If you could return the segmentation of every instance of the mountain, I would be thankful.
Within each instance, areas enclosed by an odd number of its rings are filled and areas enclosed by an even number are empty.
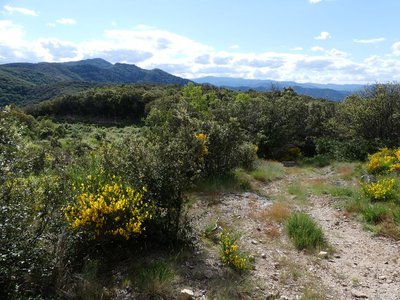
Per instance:
[[[108,84],[144,83],[159,84],[173,84],[184,85],[191,81],[170,74],[159,69],[147,70],[139,68],[135,65],[120,63],[113,64],[105,60],[98,58],[79,61],[60,63],[13,63],[0,65],[0,106],[12,103],[22,104],[46,100],[58,95],[71,93],[83,90],[89,87]]]
[[[274,89],[280,90],[284,88],[291,87],[299,94],[311,96],[317,98],[323,98],[335,101],[342,101],[344,98],[352,93],[360,91],[364,89],[364,85],[350,84],[338,85],[340,84],[327,84],[305,83],[300,83],[289,81],[283,81],[265,80],[222,77],[218,77],[208,76],[210,77],[205,77],[193,79],[194,82],[201,84],[210,84],[215,86],[228,88],[236,90],[242,90],[244,91],[252,89],[259,91],[270,91]]]

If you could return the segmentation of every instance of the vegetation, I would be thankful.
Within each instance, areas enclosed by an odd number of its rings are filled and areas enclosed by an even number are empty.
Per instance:
[[[223,263],[231,267],[240,272],[244,271],[250,268],[251,266],[248,255],[245,255],[241,250],[240,252],[239,246],[237,242],[238,237],[229,232],[225,230],[220,234],[221,255],[221,259]]]
[[[397,167],[399,163],[400,148],[391,149],[387,148],[383,148],[378,151],[368,156],[368,161],[365,163],[364,170],[370,174],[363,175],[364,181],[360,181],[360,186],[359,191],[354,193],[353,196],[346,201],[346,209],[352,213],[360,214],[370,229],[378,234],[389,236],[400,240],[400,229],[398,216],[400,209],[400,201],[399,181],[398,177],[399,171]]]
[[[373,86],[364,94],[350,96],[341,104],[297,95],[292,89],[265,93],[250,91],[246,93],[190,84],[184,87],[137,85],[95,87],[80,93],[60,96],[52,100],[22,109],[6,106],[0,112],[0,261],[0,298],[42,297],[75,297],[84,290],[75,274],[85,273],[89,269],[101,269],[115,251],[121,257],[133,257],[133,250],[168,249],[191,244],[190,227],[185,216],[185,204],[189,192],[198,189],[214,192],[251,189],[251,182],[267,182],[283,177],[283,165],[267,160],[254,165],[255,157],[282,160],[318,161],[363,159],[382,148],[379,154],[370,155],[367,169],[377,180],[363,183],[359,194],[350,188],[324,187],[317,192],[344,198],[353,203],[352,209],[387,235],[398,237],[400,219],[398,180],[399,149],[389,149],[398,146],[400,133],[398,96],[400,89],[394,84]],[[297,213],[288,217],[290,207],[275,205],[267,214],[273,220],[286,223],[288,233],[298,249],[312,250],[325,245],[323,233],[307,214]],[[248,259],[239,249],[235,238],[225,231],[220,238],[223,262],[239,270],[249,269]],[[144,278],[151,276],[158,278],[155,287],[170,281],[170,273],[161,267],[154,267],[154,272],[143,273]],[[293,183],[287,191],[305,201],[308,196],[308,191]],[[152,294],[152,287],[143,285],[143,294]]]
[[[322,230],[311,217],[307,213],[302,212],[292,214],[286,222],[286,227],[289,237],[292,239],[295,246],[298,250],[304,250],[313,251],[317,249],[321,249],[322,247],[326,246],[326,241]]]

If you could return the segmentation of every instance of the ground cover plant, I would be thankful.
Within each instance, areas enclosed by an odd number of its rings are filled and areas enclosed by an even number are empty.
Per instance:
[[[115,262],[109,259],[114,251],[131,259],[134,251],[164,250],[180,252],[180,245],[194,244],[197,237],[191,238],[185,215],[188,194],[195,191],[224,194],[251,190],[254,202],[264,191],[260,187],[277,182],[285,176],[286,169],[279,163],[270,160],[295,160],[312,167],[320,167],[336,160],[368,159],[365,168],[370,177],[357,188],[338,185],[302,186],[297,182],[291,182],[282,190],[283,196],[291,195],[305,203],[312,195],[328,195],[345,200],[349,211],[357,213],[377,232],[396,238],[400,237],[399,178],[399,133],[397,95],[399,90],[397,85],[376,85],[364,94],[350,96],[342,104],[298,95],[291,89],[265,93],[250,91],[246,93],[190,84],[184,87],[135,86],[131,85],[96,87],[79,94],[64,96],[24,109],[8,106],[0,109],[0,238],[0,298],[44,297],[49,298],[77,297],[82,288],[78,281],[88,269],[104,270]],[[324,235],[306,214],[295,213],[288,217],[292,208],[276,205],[265,212],[265,217],[284,224],[298,249],[314,250],[325,246]],[[233,237],[226,233],[220,238],[223,262],[240,270],[249,268]],[[173,285],[170,274],[155,266],[155,273],[164,273],[154,285]],[[356,174],[342,168],[342,181]],[[152,287],[143,286],[143,293],[152,294]],[[236,281],[244,282],[240,274]],[[295,228],[304,228],[299,234]],[[255,162],[257,156],[264,160]],[[96,290],[87,288],[89,294]]]

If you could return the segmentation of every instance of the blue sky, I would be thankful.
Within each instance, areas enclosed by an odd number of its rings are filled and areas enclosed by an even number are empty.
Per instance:
[[[16,62],[67,61],[100,57],[112,62],[132,63],[146,69],[159,68],[179,76],[190,78],[205,76],[221,76],[326,83],[368,83],[394,81],[400,80],[400,0],[230,0],[149,0],[145,1],[131,0],[75,0],[63,1],[45,0],[15,1],[0,0],[0,63]]]

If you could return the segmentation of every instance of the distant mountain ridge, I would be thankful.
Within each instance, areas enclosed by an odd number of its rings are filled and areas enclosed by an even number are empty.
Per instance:
[[[35,102],[49,99],[60,93],[67,93],[69,89],[75,92],[93,86],[105,84],[150,83],[148,84],[173,84],[184,85],[190,82],[190,80],[178,77],[158,69],[148,70],[142,69],[132,64],[118,63],[114,64],[99,58],[78,61],[61,63],[12,63],[0,65],[0,106],[10,103],[16,103]],[[48,91],[42,95],[41,90]]]
[[[221,77],[216,77],[211,76],[207,77],[192,79],[195,82],[201,84],[210,84],[215,86],[228,88],[236,90],[242,90],[244,91],[252,89],[259,91],[270,91],[274,89],[280,90],[291,86],[297,93],[317,98],[323,98],[335,101],[342,101],[344,98],[352,93],[363,90],[365,86],[356,84],[327,84],[305,83],[301,83],[289,81],[281,81],[267,80]]]

